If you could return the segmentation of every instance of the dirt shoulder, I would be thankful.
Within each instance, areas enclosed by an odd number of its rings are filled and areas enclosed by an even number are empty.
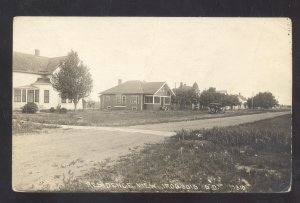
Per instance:
[[[65,129],[50,129],[47,133],[18,135],[13,137],[13,189],[19,191],[34,191],[47,188],[52,189],[57,188],[62,181],[64,175],[69,177],[72,173],[75,177],[96,166],[107,158],[112,159],[125,154],[129,153],[131,149],[144,145],[142,144],[161,141],[164,137],[157,135],[152,135],[137,133],[95,130]]]

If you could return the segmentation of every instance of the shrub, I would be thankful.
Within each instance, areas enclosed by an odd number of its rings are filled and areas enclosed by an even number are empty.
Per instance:
[[[58,112],[63,114],[67,113],[67,109],[65,108],[61,108],[58,110],[60,111]]]
[[[55,112],[55,108],[53,107],[52,107],[48,110],[52,113]]]
[[[56,108],[57,111],[59,112],[61,108],[61,105],[58,105]]]
[[[32,113],[32,114],[37,112],[38,110],[38,106],[34,103],[27,103],[27,105],[26,103],[22,109],[22,113]]]

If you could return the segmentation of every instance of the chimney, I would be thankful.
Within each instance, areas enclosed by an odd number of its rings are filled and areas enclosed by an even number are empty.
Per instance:
[[[122,79],[118,79],[118,85],[122,84]]]
[[[35,49],[35,56],[40,56],[40,52],[39,49]]]

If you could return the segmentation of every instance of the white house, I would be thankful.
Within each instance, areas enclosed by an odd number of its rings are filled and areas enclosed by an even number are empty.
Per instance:
[[[233,106],[233,109],[238,110],[246,109],[248,108],[247,103],[247,98],[241,95],[241,93],[237,94],[239,95],[236,95],[239,101],[239,105],[235,106]]]
[[[241,109],[247,109],[248,108],[247,103],[247,98],[241,95],[241,93],[240,93],[236,96],[238,96],[239,102],[240,104],[238,108]]]
[[[17,52],[13,52],[13,99],[12,97],[13,110],[17,110],[24,106],[27,103],[36,103],[39,109],[48,109],[52,107],[56,108],[59,104],[62,107],[69,109],[73,109],[74,105],[71,100],[61,98],[58,92],[54,90],[50,81],[52,75],[58,68],[60,61],[64,59],[67,56],[56,57],[52,58],[41,56],[39,50],[35,49],[35,54],[29,54]],[[83,103],[81,99],[77,105],[78,110],[83,108]]]

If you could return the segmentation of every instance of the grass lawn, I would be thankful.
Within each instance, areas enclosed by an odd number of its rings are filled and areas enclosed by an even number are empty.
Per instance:
[[[60,191],[139,191],[194,192],[276,192],[287,191],[290,185],[291,169],[291,114],[243,125],[203,130],[181,131],[172,137],[166,138],[164,142],[155,144],[148,144],[144,148],[132,150],[131,154],[120,157],[116,162],[108,161],[97,164],[99,165],[81,177],[66,177]]]
[[[18,119],[13,119],[12,124],[12,133],[13,135],[17,135],[31,133],[35,133],[46,132],[46,129],[57,128],[60,126],[54,125],[47,125],[35,123],[33,123],[29,121],[22,121]]]
[[[118,111],[108,111],[90,110],[85,111],[70,111],[66,114],[52,113],[45,113],[45,112],[34,114],[28,114],[14,113],[14,117],[22,120],[36,122],[40,123],[57,124],[66,125],[99,126],[124,126],[157,123],[167,122],[184,121],[202,119],[233,116],[267,112],[266,110],[246,110],[226,112],[225,114],[210,114],[206,111],[128,111],[124,110]]]

